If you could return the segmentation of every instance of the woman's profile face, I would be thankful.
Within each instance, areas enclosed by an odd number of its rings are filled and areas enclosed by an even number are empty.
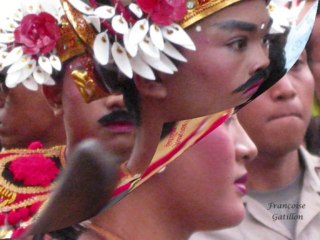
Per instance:
[[[160,174],[167,184],[163,184],[161,188],[170,195],[168,204],[176,216],[180,216],[182,221],[186,221],[191,229],[189,231],[217,229],[225,227],[230,227],[239,223],[244,218],[244,209],[242,199],[246,191],[245,185],[247,174],[244,163],[253,160],[257,153],[256,147],[243,129],[235,116],[233,116],[214,131],[180,156],[177,160],[170,164],[164,172]]]
[[[258,87],[266,77],[263,71],[269,65],[268,48],[268,41],[267,39],[271,21],[267,11],[265,2],[260,0],[254,0],[250,1],[242,1],[211,15],[198,23],[194,24],[191,28],[187,29],[188,33],[195,43],[197,50],[193,52],[186,49],[183,53],[189,62],[178,65],[178,72],[172,75],[161,75],[167,87],[168,93],[168,101],[173,110],[170,118],[175,119],[192,118],[197,116],[206,115],[227,109],[242,104],[256,91]],[[254,75],[255,79],[248,82]]]

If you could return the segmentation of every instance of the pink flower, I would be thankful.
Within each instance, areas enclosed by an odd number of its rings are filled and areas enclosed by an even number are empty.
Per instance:
[[[186,12],[186,5],[185,0],[136,0],[137,4],[139,5],[142,10],[151,16],[151,20],[155,23],[162,26],[169,25],[172,23],[180,20],[185,16]]]
[[[45,12],[41,12],[39,15],[33,14],[29,14],[24,17],[21,22],[19,27],[16,28],[14,32],[15,40],[16,43],[22,44],[23,50],[26,54],[46,54],[53,50],[60,36],[60,29],[55,18],[51,15]]]

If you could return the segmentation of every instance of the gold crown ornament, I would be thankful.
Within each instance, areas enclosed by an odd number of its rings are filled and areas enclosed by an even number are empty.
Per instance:
[[[173,75],[178,70],[172,59],[176,61],[187,62],[186,58],[179,52],[176,45],[195,52],[196,47],[192,40],[184,29],[194,23],[241,0],[161,0],[156,1],[140,0],[129,1],[119,0],[109,0],[110,4],[100,4],[95,0],[40,0],[28,1],[18,0],[10,1],[10,5],[15,5],[13,13],[9,11],[5,21],[0,21],[0,71],[5,71],[6,77],[5,82],[8,88],[12,88],[21,83],[31,90],[36,90],[39,84],[53,85],[52,73],[62,69],[62,63],[76,56],[86,53],[90,54],[100,67],[115,66],[119,72],[123,73],[126,77],[131,78],[136,74],[146,79],[156,80],[154,70]],[[82,71],[75,74],[77,82],[82,82],[82,87],[91,85],[98,79],[91,79]],[[87,96],[88,102],[96,98],[93,96]],[[97,84],[94,89],[100,88]],[[104,87],[108,93],[108,87]]]
[[[187,13],[184,17],[180,22],[180,25],[184,28],[185,28],[206,17],[220,10],[233,4],[242,1],[240,0],[186,0]]]

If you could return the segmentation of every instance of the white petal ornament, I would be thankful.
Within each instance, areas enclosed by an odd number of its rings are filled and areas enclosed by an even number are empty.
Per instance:
[[[23,10],[28,14],[35,14],[39,12],[40,12],[40,4],[37,4],[36,1],[28,2],[28,4],[25,2],[27,1],[23,2],[27,5],[24,5],[24,9]]]
[[[39,84],[44,84],[46,82],[48,75],[47,73],[43,71],[40,67],[37,66],[33,72],[33,76],[35,81]]]
[[[94,14],[100,18],[103,19],[111,19],[115,14],[115,8],[110,6],[102,6],[95,9]]]
[[[147,36],[144,40],[139,43],[139,46],[143,53],[144,53],[149,56],[153,58],[158,59],[160,58],[160,52],[159,50]]]
[[[51,86],[55,85],[55,82],[51,76],[52,75],[48,75],[48,76],[44,84],[47,85]]]
[[[17,8],[19,9],[16,9],[14,13],[12,15],[13,20],[21,22],[19,21],[21,21],[23,17],[23,13],[21,8]]]
[[[146,36],[149,30],[149,24],[148,20],[144,19],[143,19],[136,22],[130,31],[129,36],[129,44],[131,45],[135,45],[141,42]]]
[[[130,44],[129,39],[129,35],[131,34],[125,34],[123,37],[124,46],[125,46],[127,52],[131,57],[135,57],[137,55],[138,49],[138,45],[136,44],[134,45]]]
[[[134,13],[136,17],[141,18],[143,16],[143,12],[139,6],[136,4],[132,3],[129,5],[129,9],[130,9],[132,13]]]
[[[21,78],[21,82],[25,80],[26,79],[31,76],[31,75],[34,71],[36,67],[36,60],[32,59],[22,70],[22,73],[20,77]]]
[[[165,54],[161,53],[160,56],[160,61],[174,72],[177,72],[178,70],[176,66],[174,64]]]
[[[4,63],[6,56],[7,58],[8,53],[6,52],[0,52],[0,71],[2,71],[5,67],[3,65],[3,61]]]
[[[7,45],[3,44],[0,44],[0,52],[3,52],[7,50]]]
[[[7,72],[8,73],[10,73],[21,70],[22,69],[25,67],[26,67],[26,65],[30,63],[31,59],[31,57],[29,56],[23,55],[25,56],[23,56],[16,62],[10,66]]]
[[[162,51],[170,57],[179,61],[183,62],[187,62],[187,60],[174,46],[170,43],[166,41],[164,45],[164,50]]]
[[[21,76],[22,71],[17,71],[12,73],[7,74],[5,81],[6,86],[9,88],[13,88],[17,86],[21,81],[20,82]]]
[[[129,31],[129,27],[127,21],[120,15],[115,16],[112,20],[112,26],[114,30],[118,33],[123,34],[127,34]]]
[[[7,56],[3,62],[3,66],[5,67],[10,65],[16,62],[22,57],[23,53],[22,47],[17,47],[13,49]]]
[[[163,72],[169,74],[173,74],[174,72],[174,71],[160,60],[160,57],[159,59],[155,59],[147,55],[143,54],[141,54],[142,59],[149,65],[153,68],[161,72]]]
[[[10,43],[14,41],[14,34],[12,33],[0,33],[0,42],[3,43]]]
[[[171,42],[184,47],[190,50],[196,51],[196,48],[192,40],[186,32],[177,24],[172,24],[169,26],[165,26],[167,27],[162,28],[162,33],[165,39],[169,40]]]
[[[141,76],[146,79],[153,80],[155,80],[155,75],[149,65],[143,61],[139,55],[138,55],[133,58],[130,59],[130,61],[133,71],[137,74]]]
[[[1,20],[4,21],[3,26],[3,30],[4,30],[8,32],[14,32],[14,31],[18,26],[17,22],[14,21],[10,19],[5,19],[7,20]]]
[[[51,55],[49,59],[52,66],[52,67],[58,71],[60,71],[62,67],[61,61],[60,60],[57,56],[53,55]]]
[[[38,85],[33,78],[34,77],[30,77],[28,78],[21,83],[28,89],[32,91],[37,91],[38,89]]]
[[[0,55],[0,63],[3,64],[3,63],[7,57],[9,53],[7,52],[1,52]]]
[[[96,36],[93,47],[95,58],[96,56],[96,59],[100,64],[105,65],[106,65],[109,61],[110,41],[106,32],[102,32]]]
[[[150,37],[155,46],[161,50],[165,49],[164,48],[164,41],[161,30],[158,25],[152,24],[150,28]]]
[[[115,62],[118,67],[127,77],[131,78],[133,77],[133,73],[131,65],[127,54],[124,48],[117,42],[115,42],[112,47],[111,50],[113,58]]]
[[[38,60],[38,64],[42,69],[43,70],[49,74],[52,74],[52,66],[49,59],[47,57],[41,56],[40,56]]]

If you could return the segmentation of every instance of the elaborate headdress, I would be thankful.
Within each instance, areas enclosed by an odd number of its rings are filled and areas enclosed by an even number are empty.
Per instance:
[[[115,64],[120,71],[131,79],[134,73],[151,80],[155,79],[154,69],[171,75],[178,70],[171,59],[184,62],[188,60],[173,45],[177,45],[192,50],[196,49],[194,43],[183,29],[201,19],[223,8],[240,1],[241,0],[204,0],[150,1],[140,0],[130,1],[112,0],[110,5],[100,5],[94,0],[89,0],[88,3],[81,0],[61,0],[47,1],[36,0],[32,1],[11,1],[13,11],[9,11],[1,25],[0,40],[0,70],[6,74],[6,84],[10,89],[20,83],[32,90],[37,90],[37,84],[54,84],[52,77],[53,73],[61,70],[61,63],[71,58],[87,51],[91,53],[96,61],[101,65]]]

